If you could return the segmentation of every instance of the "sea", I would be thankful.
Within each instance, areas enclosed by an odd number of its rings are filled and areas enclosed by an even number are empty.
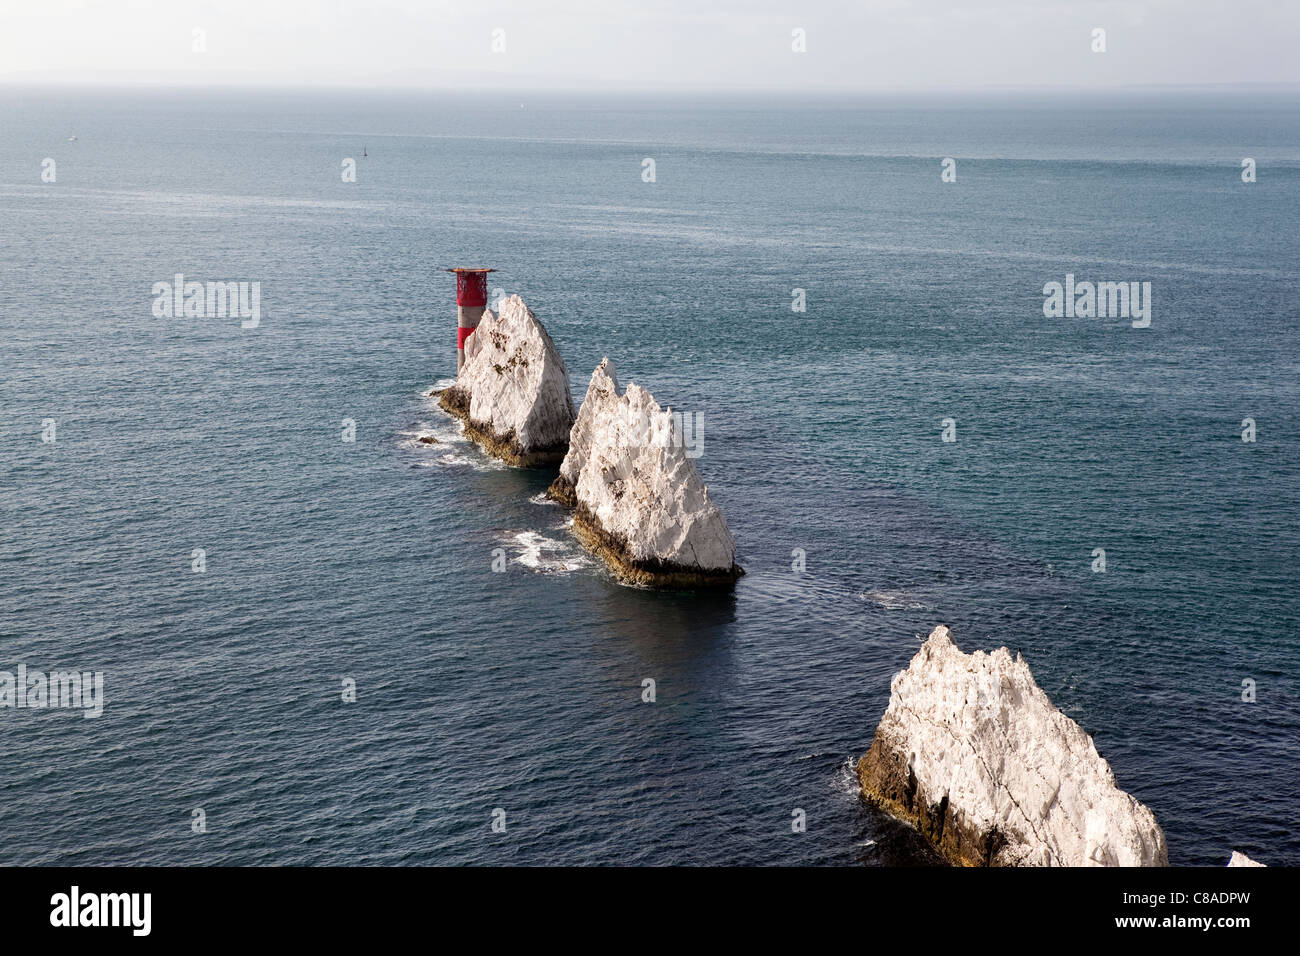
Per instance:
[[[1053,703],[1090,733],[1120,785],[1156,813],[1174,865],[1223,865],[1235,848],[1264,863],[1300,865],[1300,320],[1300,93],[1258,89],[823,96],[0,87],[0,671],[100,673],[103,709],[0,706],[0,864],[935,865],[915,832],[863,804],[853,773],[889,700],[891,681],[941,623],[963,649],[1020,653]],[[655,592],[622,586],[574,540],[564,511],[541,496],[553,474],[505,467],[469,443],[428,392],[455,377],[455,266],[491,266],[490,298],[519,293],[549,330],[567,366],[576,404],[601,358],[702,429],[698,469],[727,517],[745,573],[732,594]],[[1051,314],[1045,286],[1149,282],[1148,318]],[[167,311],[175,278],[256,288],[257,316]]]

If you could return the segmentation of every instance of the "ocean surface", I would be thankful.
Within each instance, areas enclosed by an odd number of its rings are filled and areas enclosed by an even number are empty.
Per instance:
[[[1167,833],[1171,863],[1222,865],[1235,847],[1268,864],[1300,864],[1300,505],[1300,97],[1259,92],[781,100],[233,91],[150,92],[4,88],[0,93],[0,669],[103,671],[104,713],[0,708],[0,864],[933,864],[913,833],[862,805],[851,774],[888,702],[890,680],[941,622],[965,650],[1006,646],[1024,655],[1051,700],[1091,733],[1122,787],[1150,806]],[[701,472],[728,517],[746,573],[731,596],[656,593],[619,586],[575,544],[562,511],[540,497],[551,475],[509,469],[484,457],[426,395],[455,373],[454,290],[445,266],[494,265],[491,288],[522,295],[550,330],[569,367],[576,401],[603,355],[663,403],[703,417]],[[1043,316],[1043,285],[1076,280],[1152,282],[1152,322]],[[154,316],[154,283],[187,280],[260,282],[260,321]],[[956,159],[957,182],[941,182],[943,158]]]

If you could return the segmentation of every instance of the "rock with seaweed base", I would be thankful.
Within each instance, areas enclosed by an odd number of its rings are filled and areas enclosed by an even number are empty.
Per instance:
[[[570,435],[568,452],[547,494],[575,510],[573,529],[586,546],[603,558],[618,578],[642,586],[669,588],[732,587],[743,571],[735,562],[735,544],[724,517],[698,474],[684,437],[681,417],[662,409],[645,389],[632,383],[621,393],[612,363],[606,357],[595,370]]]
[[[497,457],[519,467],[551,466],[562,461],[568,446],[568,436],[575,419],[568,372],[549,334],[518,294],[504,299],[498,314],[486,310],[476,330],[465,340],[465,363],[454,385],[439,393],[439,406],[464,421],[464,433]]]
[[[1166,838],[1149,809],[1117,786],[1111,767],[1098,753],[1088,733],[1058,710],[1036,683],[1026,662],[1003,647],[991,653],[964,654],[952,641],[947,626],[936,627],[907,667],[892,680],[890,701],[869,750],[857,767],[863,794],[871,802],[915,826],[952,863],[983,866],[1167,866]]]

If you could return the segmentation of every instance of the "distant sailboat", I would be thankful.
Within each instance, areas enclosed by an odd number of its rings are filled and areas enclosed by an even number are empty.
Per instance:
[[[367,156],[366,148],[363,145],[363,158],[366,158]]]

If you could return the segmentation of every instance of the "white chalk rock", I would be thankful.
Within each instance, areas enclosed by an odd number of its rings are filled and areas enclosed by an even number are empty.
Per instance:
[[[1245,854],[1234,850],[1227,865],[1229,867],[1266,867],[1266,865],[1255,861],[1250,858]]]
[[[608,560],[615,571],[639,583],[663,586],[692,586],[733,582],[742,572],[735,564],[735,545],[721,509],[712,501],[692,459],[703,437],[697,423],[694,433],[686,436],[682,417],[661,409],[649,392],[632,383],[621,393],[613,366],[607,357],[595,370],[569,438],[569,449],[551,490],[552,496],[578,509],[574,525],[586,543]]]
[[[1167,866],[1166,840],[1150,809],[1117,787],[1111,767],[1098,753],[1088,733],[1058,710],[1036,683],[1026,662],[1003,647],[991,653],[964,654],[952,641],[948,627],[936,627],[907,667],[892,680],[890,701],[868,753],[857,768],[865,796],[913,824],[951,861],[968,865]]]
[[[499,457],[518,465],[552,464],[562,460],[575,417],[567,369],[546,329],[517,294],[502,301],[499,314],[486,310],[478,326],[465,342],[465,363],[454,386],[441,393],[441,406],[466,422],[466,433]]]

